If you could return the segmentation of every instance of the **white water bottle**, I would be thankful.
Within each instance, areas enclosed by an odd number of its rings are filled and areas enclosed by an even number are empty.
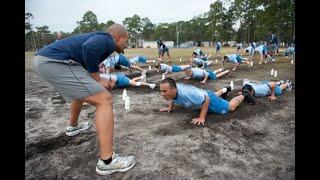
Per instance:
[[[274,73],[274,77],[277,77],[277,71],[275,69]]]
[[[182,59],[180,57],[180,62],[182,62]]]
[[[162,74],[162,80],[166,79],[165,78],[165,74]]]
[[[292,90],[292,83],[290,81],[287,89],[289,90],[287,91],[290,91]]]
[[[125,90],[124,88],[122,96],[122,99],[124,102],[127,96],[126,88]]]
[[[149,65],[149,70],[151,70],[151,65]]]
[[[252,67],[253,66],[253,62],[250,62],[250,66]]]
[[[130,109],[130,97],[128,96],[126,96],[125,101],[125,108],[126,110]]]
[[[293,60],[291,60],[291,64],[293,64]]]
[[[230,83],[231,90],[234,90],[234,84],[232,80]]]
[[[216,65],[218,62],[217,58],[215,61]]]
[[[274,75],[274,69],[271,70],[271,75]]]

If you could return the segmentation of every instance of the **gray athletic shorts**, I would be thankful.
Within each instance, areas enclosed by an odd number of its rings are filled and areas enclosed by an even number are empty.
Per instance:
[[[96,94],[100,92],[106,91],[106,89],[99,83],[92,78],[87,70],[83,68],[81,64],[75,61],[71,60],[58,60],[38,55],[34,57],[34,67],[38,76],[53,86],[61,95],[67,102],[74,100],[80,100]]]

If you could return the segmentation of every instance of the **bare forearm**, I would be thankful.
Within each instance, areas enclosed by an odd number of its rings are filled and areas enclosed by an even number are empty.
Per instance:
[[[144,70],[138,66],[134,65],[130,66],[134,69],[136,69],[142,71]]]
[[[203,80],[205,83],[207,81],[208,77],[206,74]]]
[[[274,96],[275,94],[276,83],[274,82],[269,82],[271,83],[267,83],[271,86],[271,96]]]
[[[168,108],[172,110],[174,105],[175,104],[171,101],[169,104],[169,107]]]
[[[207,114],[210,100],[211,99],[207,96],[205,96],[205,101],[203,105],[202,104],[200,113],[199,118],[205,119]]]

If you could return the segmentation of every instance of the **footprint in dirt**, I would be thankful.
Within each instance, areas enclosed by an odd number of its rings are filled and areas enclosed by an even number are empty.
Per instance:
[[[66,102],[60,94],[55,94],[54,96],[50,98],[50,99],[53,105],[54,104],[65,104]]]
[[[25,112],[25,117],[29,119],[38,119],[42,117],[42,113],[43,109],[40,103],[32,101],[26,101],[25,104],[26,102],[25,107],[26,105]]]

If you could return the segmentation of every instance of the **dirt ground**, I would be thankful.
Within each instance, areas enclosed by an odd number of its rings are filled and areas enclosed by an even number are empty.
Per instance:
[[[166,106],[167,102],[160,96],[159,89],[160,74],[154,71],[148,72],[147,81],[157,83],[157,87],[153,90],[146,87],[138,88],[134,87],[126,88],[131,100],[131,110],[125,110],[121,95],[123,89],[112,89],[113,105],[115,117],[114,140],[114,150],[118,153],[127,153],[134,154],[137,162],[132,169],[124,173],[116,173],[106,176],[100,176],[96,174],[95,169],[99,155],[99,147],[95,125],[86,132],[74,137],[67,137],[65,133],[70,107],[49,84],[39,78],[35,73],[32,67],[32,57],[26,54],[25,86],[25,179],[32,179],[295,179],[295,90],[283,92],[276,102],[271,102],[266,98],[256,98],[256,106],[251,106],[244,103],[234,112],[224,115],[208,114],[204,127],[191,124],[191,119],[198,116],[199,112],[182,108],[169,113],[159,112],[159,108]],[[229,84],[232,79],[236,89],[228,94],[228,99],[232,98],[241,87],[243,78],[254,80],[295,80],[295,68],[289,61],[279,60],[277,62],[258,66],[257,64],[250,68],[243,64],[233,73],[215,81],[209,80],[204,86],[198,81],[193,80],[187,81],[182,79],[184,74],[179,72],[168,76],[175,78],[179,82],[185,82],[204,89],[217,90]],[[86,105],[82,110],[79,121],[94,120],[94,106]],[[278,71],[278,78],[270,77],[270,71],[273,67]],[[208,68],[213,69],[220,69],[220,64],[214,64]],[[227,64],[225,68],[231,68],[233,64]],[[136,71],[132,76],[139,76]]]

